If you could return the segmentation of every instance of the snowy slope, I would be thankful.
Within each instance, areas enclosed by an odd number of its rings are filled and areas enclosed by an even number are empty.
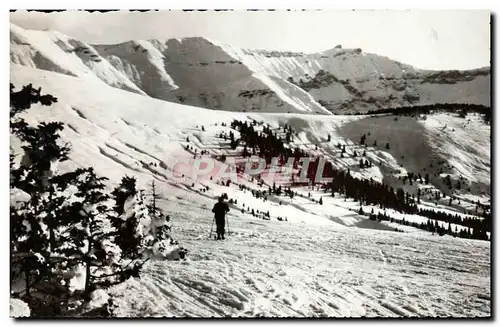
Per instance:
[[[282,80],[293,79],[295,84],[301,85],[300,81],[307,82],[315,79],[320,71],[328,72],[334,79],[326,83],[312,83],[314,87],[306,89],[321,105],[335,113],[344,113],[360,112],[381,108],[438,103],[474,103],[490,106],[489,68],[461,72],[449,71],[440,72],[420,70],[379,55],[365,53],[360,49],[344,49],[339,46],[327,51],[311,54],[287,52],[239,49],[230,45],[219,44],[214,42],[232,56],[247,66],[253,71],[266,75],[278,77]]]
[[[157,98],[213,109],[219,109],[231,111],[308,112],[329,113],[315,102],[307,93],[293,85],[282,86],[275,83],[266,75],[256,74],[221,48],[216,46],[211,42],[203,38],[187,38],[183,39],[172,39],[165,41],[154,40],[145,42],[159,52],[163,61],[161,69],[167,71],[179,87],[173,92],[164,92],[161,88],[153,87],[144,89],[148,94]],[[128,50],[132,47],[129,43],[116,45],[97,46],[103,56],[109,59],[119,58],[123,61],[130,62],[138,71],[143,71],[144,57],[149,53],[133,46],[135,54],[130,55],[129,51],[122,51],[125,46]],[[108,57],[111,52],[114,57]]]
[[[312,54],[242,49],[199,37],[163,40],[141,40],[109,45],[91,45],[54,31],[30,31],[11,24],[11,62],[18,64],[80,77],[96,78],[111,86],[160,99],[201,107],[229,111],[335,114],[361,112],[373,109],[411,105],[441,103],[469,103],[490,105],[490,68],[467,71],[423,71],[378,55],[365,53],[360,49],[344,49],[338,46],[333,49]]]
[[[207,232],[210,228],[210,218],[205,215],[206,209],[181,199],[171,210],[180,221],[175,233],[194,252],[187,262],[152,262],[146,269],[145,276],[139,280],[133,279],[113,289],[117,314],[121,316],[232,317],[467,317],[489,316],[489,248],[485,243],[426,236],[410,236],[406,234],[355,229],[340,230],[330,226],[314,226],[255,221],[236,214],[229,216],[231,234],[224,242],[207,240]],[[191,214],[185,213],[187,207]]]
[[[440,188],[445,193],[449,193],[439,179],[444,176],[449,175],[455,182],[462,177],[467,180],[473,194],[490,193],[491,165],[490,143],[491,127],[483,123],[480,116],[470,114],[465,118],[460,118],[455,114],[434,114],[425,118],[399,117],[396,121],[393,116],[365,117],[342,126],[341,131],[342,135],[354,142],[358,142],[363,134],[367,135],[366,142],[370,146],[365,149],[357,145],[359,153],[366,151],[367,155],[377,162],[384,159],[382,153],[390,153],[395,162],[394,169],[423,175],[430,174],[432,183]],[[439,174],[438,167],[448,167],[443,173]],[[389,142],[391,150],[385,150],[384,146]],[[379,146],[371,146],[375,140]],[[447,164],[440,165],[439,161]]]
[[[119,88],[140,94],[146,94],[129,80],[127,76],[117,70],[108,62],[102,60],[95,49],[84,42],[79,41],[55,31],[46,32],[42,31],[26,30],[11,23],[10,28],[10,38],[11,42],[10,55],[11,63],[57,72],[103,82],[111,86]]]
[[[147,94],[155,98],[174,101],[214,109],[221,109],[231,111],[307,112],[331,114],[316,102],[303,90],[290,84],[284,88],[267,76],[255,76],[251,71],[203,38],[173,39],[163,42],[157,40],[147,41],[133,41],[115,45],[90,45],[55,31],[38,31],[26,30],[11,23],[11,63],[57,72],[73,76],[93,78],[99,79],[111,86],[141,94]]]
[[[311,191],[313,198],[323,197],[323,206],[302,197],[261,200],[235,186],[222,186],[208,179],[180,181],[172,178],[175,160],[190,160],[194,154],[184,148],[187,143],[198,151],[205,150],[211,155],[232,153],[215,135],[230,128],[221,126],[222,121],[228,124],[234,119],[255,119],[270,124],[274,129],[286,122],[298,132],[293,145],[330,157],[337,167],[352,167],[352,174],[360,178],[384,179],[401,169],[397,152],[371,149],[369,156],[384,162],[383,166],[360,172],[354,168],[358,159],[337,157],[337,142],[348,144],[350,153],[361,129],[351,136],[348,130],[364,116],[326,116],[295,114],[240,113],[211,110],[162,101],[108,86],[98,80],[12,64],[10,81],[17,87],[31,83],[60,100],[51,107],[33,107],[24,115],[30,124],[50,119],[64,122],[63,139],[72,145],[71,160],[58,168],[62,170],[76,166],[93,166],[98,174],[108,177],[115,184],[123,175],[136,176],[143,188],[154,178],[162,195],[159,206],[172,217],[174,237],[192,253],[187,261],[179,262],[153,260],[148,264],[140,280],[132,279],[110,291],[114,297],[115,313],[120,316],[316,316],[354,317],[363,316],[450,316],[465,317],[490,315],[490,243],[435,235],[408,227],[374,222],[356,213],[359,204],[305,188],[296,189],[301,195]],[[489,127],[469,139],[469,143],[442,136],[446,146],[424,148],[433,155],[447,157],[454,167],[469,167],[477,160],[489,161],[487,142]],[[230,233],[225,243],[208,240],[212,217],[210,211],[216,197],[224,192],[238,203],[231,206],[228,229]],[[453,117],[437,116],[419,124],[431,141],[435,136],[437,123],[443,121],[457,130],[461,128]],[[259,219],[248,213],[250,208],[270,213],[271,220]],[[252,189],[260,188],[246,175],[242,175],[239,182]],[[477,148],[474,159],[467,154],[476,143],[485,145]],[[18,144],[12,139],[11,146],[19,153]],[[484,182],[486,177],[480,173],[475,180]],[[394,228],[405,229],[405,233],[394,232]],[[488,174],[489,166],[478,167]],[[286,217],[288,221],[278,221],[276,217]],[[480,124],[471,117],[471,124]],[[329,133],[332,142],[325,141]],[[435,206],[424,201],[423,205]]]
[[[163,46],[158,42],[154,45],[148,41],[142,41],[132,42],[132,41],[112,47],[97,45],[94,46],[97,52],[101,54],[110,62],[113,67],[122,72],[136,85],[150,96],[161,99],[163,95],[177,88],[178,87],[166,71],[164,65],[165,58],[161,51]]]

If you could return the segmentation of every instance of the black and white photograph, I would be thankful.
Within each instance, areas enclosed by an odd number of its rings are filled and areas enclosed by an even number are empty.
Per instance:
[[[102,10],[11,10],[9,14],[10,118],[9,122],[10,192],[10,317],[18,319],[74,318],[295,319],[369,319],[492,318],[492,84],[491,60],[493,12],[486,10],[216,9]]]

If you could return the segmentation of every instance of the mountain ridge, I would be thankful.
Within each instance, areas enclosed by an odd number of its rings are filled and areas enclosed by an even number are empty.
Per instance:
[[[490,106],[490,67],[484,67],[471,70],[422,70],[377,54],[365,53],[361,48],[345,49],[340,45],[322,52],[306,54],[302,52],[243,49],[202,37],[196,37],[144,40],[134,40],[108,45],[103,44],[95,45],[80,41],[56,31],[31,31],[11,24],[11,62],[75,76],[97,78],[109,85],[140,94],[145,94],[158,99],[212,109],[229,111],[331,114],[348,114],[393,107],[442,103],[467,103]],[[63,57],[58,51],[66,52]]]

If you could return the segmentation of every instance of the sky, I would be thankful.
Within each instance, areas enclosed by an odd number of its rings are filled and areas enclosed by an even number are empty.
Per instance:
[[[310,53],[330,49],[340,44],[345,48],[362,48],[364,52],[376,53],[423,69],[472,69],[490,65],[490,11],[481,10],[432,10],[428,11],[408,10],[404,11],[370,10],[259,11],[191,12],[173,10],[154,12],[133,12],[123,11],[106,13],[77,11],[46,13],[19,11],[10,14],[10,22],[25,28],[42,30],[53,29],[92,44],[110,44],[141,39],[162,39],[201,36],[239,47],[253,49],[286,50]]]

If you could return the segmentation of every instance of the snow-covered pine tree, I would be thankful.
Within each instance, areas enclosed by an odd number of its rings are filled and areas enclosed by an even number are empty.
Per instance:
[[[136,183],[136,179],[133,177],[124,176],[121,181],[120,185],[114,189],[112,193],[111,193],[114,198],[115,202],[115,206],[114,207],[116,212],[120,215],[123,214],[125,201],[132,195],[135,195],[137,192]]]
[[[24,294],[29,297],[31,289],[42,281],[48,278],[51,273],[51,263],[49,259],[51,253],[50,242],[54,243],[54,235],[50,236],[50,231],[54,232],[54,208],[60,203],[61,195],[54,196],[55,190],[50,187],[51,169],[54,162],[67,160],[69,149],[67,145],[60,146],[57,142],[60,137],[58,132],[64,128],[61,122],[41,123],[36,127],[30,126],[18,115],[38,103],[48,106],[58,100],[51,95],[41,95],[41,89],[33,89],[31,83],[15,93],[14,86],[10,83],[10,132],[21,141],[24,152],[23,160],[20,165],[14,163],[14,154],[10,156],[11,175],[10,188],[25,195],[25,200],[15,204],[11,202],[11,208],[10,212],[12,267],[13,277],[10,281],[15,281],[20,274],[24,274]]]
[[[19,291],[30,297],[32,288],[37,285],[40,281],[47,277],[50,271],[46,258],[49,256],[49,239],[46,226],[40,216],[41,212],[41,208],[30,201],[27,205],[23,203],[21,208],[11,207],[10,220],[11,230],[11,254],[12,258],[11,263],[11,283],[22,277],[24,282],[24,289]]]
[[[125,280],[129,275],[122,270],[121,250],[114,241],[115,235],[115,230],[112,225],[112,220],[117,217],[111,206],[109,194],[104,193],[105,187],[104,182],[107,178],[97,176],[92,168],[87,168],[78,179],[77,186],[77,192],[73,195],[77,199],[73,202],[67,218],[69,225],[64,234],[64,243],[61,247],[69,266],[84,265],[85,269],[85,283],[84,294],[88,295],[99,286],[108,286]]]
[[[182,258],[184,257],[188,250],[178,246],[178,242],[172,238],[171,233],[170,216],[164,214],[159,208],[157,204],[158,202],[159,196],[156,185],[154,180],[153,180],[150,187],[151,191],[148,195],[149,199],[149,202],[147,206],[151,221],[149,233],[147,238],[152,255],[165,257],[169,257],[176,253]]]
[[[169,221],[169,217],[165,216],[160,210],[157,205],[157,201],[159,198],[159,194],[158,194],[154,179],[153,178],[150,188],[151,192],[147,195],[149,195],[149,202],[147,205],[148,211],[152,221],[151,226],[151,232],[155,237],[157,233],[157,227],[163,227]],[[163,220],[166,220],[164,225]]]
[[[136,179],[133,177],[124,176],[119,186],[115,188],[111,194],[114,198],[115,204],[114,209],[118,216],[118,219],[113,222],[113,225],[116,229],[116,242],[122,250],[123,256],[129,258],[137,258],[140,253],[141,241],[137,236],[137,231],[139,222],[139,218],[136,214],[136,212],[143,212],[148,209],[144,206],[142,210],[135,208],[143,204],[143,200],[140,200],[140,195],[138,190],[136,187]]]
[[[105,203],[107,197],[103,192],[102,180],[97,177],[92,169],[82,169],[59,175],[54,169],[56,163],[67,160],[70,149],[67,144],[61,145],[59,132],[65,127],[59,122],[41,123],[34,127],[27,124],[19,114],[28,109],[34,104],[50,105],[58,100],[52,96],[40,94],[41,89],[35,90],[30,84],[17,93],[11,84],[10,123],[10,132],[19,139],[24,153],[20,163],[16,163],[14,154],[10,155],[11,179],[11,194],[23,194],[23,200],[11,199],[11,231],[12,275],[11,282],[17,282],[21,277],[24,282],[24,291],[17,288],[15,296],[22,297],[35,306],[33,314],[55,315],[61,312],[61,305],[68,296],[59,292],[69,291],[66,284],[67,274],[80,263],[86,263],[91,272],[87,277],[86,288],[87,292],[103,281],[98,281],[95,273],[99,271],[121,281],[135,272],[134,267],[123,269],[123,263],[119,261],[120,248],[114,244],[111,222],[114,212]],[[37,299],[33,299],[30,293],[35,289]],[[119,269],[118,274],[112,273],[115,269]]]
[[[81,169],[63,174],[58,174],[55,169],[57,163],[67,160],[70,149],[68,144],[61,144],[59,132],[65,128],[61,122],[40,123],[35,127],[27,124],[19,114],[28,109],[34,104],[50,105],[58,100],[53,95],[40,95],[41,89],[35,90],[31,84],[16,92],[11,84],[10,130],[21,142],[23,158],[19,164],[14,163],[15,156],[11,156],[11,190],[25,195],[23,201],[11,201],[11,237],[13,282],[19,281],[17,277],[23,277],[25,291],[17,294],[27,300],[33,310],[33,315],[58,315],[64,308],[64,302],[68,299],[67,288],[64,282],[65,275],[73,267],[63,253],[65,244],[62,234],[68,225],[68,213],[73,205],[72,188],[78,177],[85,171]],[[36,290],[33,298],[30,290]],[[15,275],[20,271],[24,276]]]
[[[169,226],[165,232],[161,226],[166,225],[168,218],[160,213],[156,205],[156,201],[159,197],[156,193],[156,186],[152,198],[154,201],[149,200],[143,190],[136,189],[136,182],[135,178],[124,177],[119,185],[112,193],[115,199],[115,210],[119,216],[114,225],[117,229],[116,236],[116,241],[122,250],[124,258],[135,261],[138,266],[142,265],[154,251],[157,235],[165,233],[168,236]]]

